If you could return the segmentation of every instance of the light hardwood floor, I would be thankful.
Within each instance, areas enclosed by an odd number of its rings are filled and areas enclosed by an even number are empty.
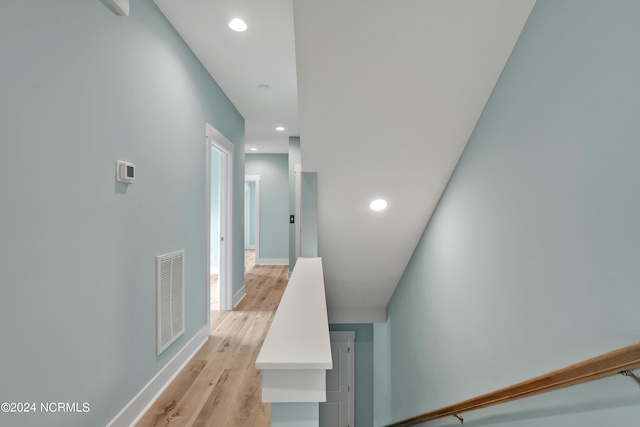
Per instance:
[[[210,292],[211,304],[211,310],[219,310],[219,301],[218,278],[218,274],[210,274],[210,284],[211,288]],[[245,249],[245,269],[248,273],[255,265],[255,250],[251,249]]]
[[[245,271],[249,272],[255,265],[255,249],[245,249]]]
[[[219,310],[219,301],[218,278],[218,274],[210,274],[210,287],[211,285],[210,294],[210,302],[212,311]]]
[[[138,423],[137,427],[167,426],[178,427],[270,427],[270,405],[261,403],[261,372],[255,369],[255,360],[287,283],[288,266],[255,266],[245,274],[246,296],[234,311],[223,312],[212,311],[212,334],[204,345]]]

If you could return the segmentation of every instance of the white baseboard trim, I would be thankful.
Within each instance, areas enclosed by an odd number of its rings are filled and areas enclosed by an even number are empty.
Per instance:
[[[114,418],[106,427],[132,427],[141,419],[144,414],[158,398],[171,382],[193,357],[207,340],[210,334],[210,329],[208,325],[205,325],[184,346],[141,390]]]
[[[386,307],[328,307],[328,317],[329,323],[386,323]]]
[[[235,308],[242,300],[246,295],[246,289],[244,285],[240,290],[233,295],[232,304],[233,308]]]
[[[258,265],[289,265],[289,261],[288,258],[257,258],[255,262],[257,266]]]

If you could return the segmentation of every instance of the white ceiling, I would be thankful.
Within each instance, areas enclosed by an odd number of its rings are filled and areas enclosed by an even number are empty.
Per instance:
[[[361,0],[296,0],[294,10],[299,96],[301,143],[303,170],[318,172],[319,248],[323,260],[330,313],[342,320],[355,321],[359,312],[366,319],[385,308],[406,266],[534,4],[534,0],[404,0],[400,1],[368,0],[365,8]],[[379,196],[389,202],[388,208],[379,214],[368,209],[369,202]]]
[[[367,322],[384,320],[385,309],[534,4],[534,0],[293,0],[277,0],[154,0],[246,119],[246,145],[264,144],[264,151],[279,144],[272,128],[286,119],[287,135],[281,137],[285,145],[288,135],[296,135],[298,104],[303,170],[318,172],[319,248],[323,260],[330,321]],[[240,35],[231,33],[223,26],[228,16],[246,17],[250,30]],[[379,196],[388,200],[390,206],[383,212],[371,212],[367,204]],[[258,84],[270,84],[268,103],[256,89]],[[295,16],[295,44],[292,30]]]
[[[258,148],[260,153],[288,153],[288,136],[299,136],[298,117],[298,106],[292,0],[153,0],[203,64],[245,119],[245,151],[249,153],[252,147]],[[225,23],[232,17],[242,17],[248,25],[248,31],[241,33],[231,31]],[[263,91],[258,89],[258,85],[267,85],[269,90]],[[282,133],[274,129],[278,126],[286,127]]]

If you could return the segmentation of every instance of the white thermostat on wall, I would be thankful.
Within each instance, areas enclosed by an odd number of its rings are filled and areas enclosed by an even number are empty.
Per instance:
[[[135,176],[135,165],[129,162],[118,160],[117,163],[117,170],[116,177],[117,181],[127,183],[133,183]]]

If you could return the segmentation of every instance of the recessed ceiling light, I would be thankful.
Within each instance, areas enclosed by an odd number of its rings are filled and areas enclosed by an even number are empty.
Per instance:
[[[238,32],[242,32],[246,31],[248,27],[244,20],[243,20],[239,18],[230,18],[227,22],[227,24],[231,30]]]
[[[279,131],[284,131],[285,129],[284,127],[280,126],[276,127],[276,130]]]
[[[252,151],[257,151],[258,149],[254,147],[249,149]]]
[[[370,204],[370,208],[375,211],[379,211],[384,210],[387,206],[387,202],[382,199],[378,199],[373,201]]]

